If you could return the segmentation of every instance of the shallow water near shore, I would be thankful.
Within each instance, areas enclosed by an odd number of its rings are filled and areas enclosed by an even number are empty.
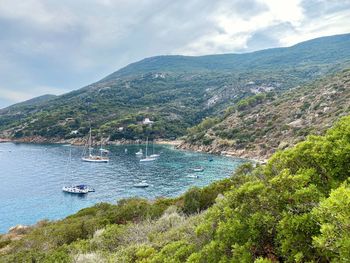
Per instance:
[[[74,213],[83,208],[101,202],[116,203],[118,199],[137,196],[150,199],[162,196],[166,197],[177,196],[193,186],[205,186],[216,180],[230,176],[237,166],[246,160],[194,152],[177,150],[168,145],[155,145],[155,152],[162,154],[158,160],[148,163],[140,163],[135,153],[142,147],[144,151],[146,146],[132,145],[112,146],[106,147],[110,152],[110,162],[106,164],[86,163],[81,161],[82,147],[62,145],[1,143],[0,151],[0,233],[8,232],[9,227],[19,224],[33,224],[42,219],[60,219]],[[61,191],[63,184],[88,184],[95,188],[96,192],[89,193],[83,196],[67,194]],[[135,188],[133,185],[144,180],[151,185],[147,188]],[[205,171],[195,173],[191,169],[199,166],[203,167]],[[68,165],[70,148],[72,152],[72,158],[69,166]],[[197,174],[200,178],[190,178]]]

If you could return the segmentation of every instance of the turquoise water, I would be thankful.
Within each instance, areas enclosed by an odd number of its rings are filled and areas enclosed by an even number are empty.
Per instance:
[[[141,163],[135,154],[141,147],[136,145],[106,147],[110,150],[110,162],[106,164],[85,163],[80,160],[82,151],[81,147],[58,145],[46,145],[1,143],[0,148],[0,233],[7,232],[9,227],[19,224],[33,224],[42,219],[59,219],[76,212],[81,209],[100,202],[108,202],[115,203],[122,198],[137,196],[147,198],[177,196],[193,186],[204,186],[212,182],[229,176],[244,160],[193,152],[177,150],[170,146],[156,145],[155,152],[161,152],[161,156],[157,161],[149,163]],[[93,186],[97,191],[83,196],[79,196],[63,193],[61,189],[65,182],[79,184],[83,183]],[[142,189],[133,187],[133,184],[146,180],[150,187]],[[193,173],[190,168],[201,166],[205,168],[204,172]],[[67,167],[70,148],[72,149],[72,158],[70,163]],[[199,175],[199,178],[189,178],[188,175]],[[210,157],[214,161],[209,161]]]

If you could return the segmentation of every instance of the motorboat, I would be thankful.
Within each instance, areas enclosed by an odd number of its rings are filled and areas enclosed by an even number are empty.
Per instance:
[[[107,157],[100,156],[94,155],[90,155],[87,157],[82,157],[82,161],[86,162],[101,163],[107,163],[109,162],[109,158]]]
[[[149,185],[146,181],[142,181],[142,182],[137,183],[133,185],[134,187],[139,188],[145,188],[149,187]]]
[[[138,156],[142,156],[143,154],[142,149],[139,150],[139,151],[135,153],[137,157]]]
[[[95,189],[90,187],[86,185],[74,185],[70,186],[64,186],[62,189],[62,191],[69,193],[78,194],[85,194],[91,192],[95,192]]]
[[[109,150],[102,148],[100,148],[99,151],[104,154],[108,154],[109,152]]]
[[[202,167],[197,167],[190,169],[194,172],[203,172],[204,170],[204,168]]]
[[[199,178],[199,175],[188,175],[185,177],[192,178]]]

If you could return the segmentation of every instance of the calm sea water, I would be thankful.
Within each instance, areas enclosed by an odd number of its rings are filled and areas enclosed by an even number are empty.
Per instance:
[[[135,154],[141,147],[136,145],[106,147],[110,150],[110,162],[106,164],[85,163],[80,160],[82,151],[81,147],[58,145],[45,145],[2,143],[0,148],[0,233],[7,232],[9,227],[19,224],[33,224],[42,219],[59,219],[76,212],[81,209],[100,202],[108,202],[115,203],[122,198],[137,196],[147,198],[153,198],[161,196],[177,196],[193,186],[204,186],[214,181],[231,175],[235,168],[245,160],[177,150],[170,146],[155,145],[155,152],[161,152],[161,156],[157,161],[149,163],[140,163]],[[63,193],[61,189],[65,182],[77,184],[88,184],[94,187],[97,191],[83,196],[79,196]],[[133,187],[134,184],[145,180],[152,186],[142,189]],[[194,173],[190,169],[197,166],[201,166],[205,168],[204,172]],[[72,151],[72,158],[69,166],[68,165],[70,147]],[[188,175],[198,174],[200,178],[189,178]],[[214,159],[210,163],[209,158]]]

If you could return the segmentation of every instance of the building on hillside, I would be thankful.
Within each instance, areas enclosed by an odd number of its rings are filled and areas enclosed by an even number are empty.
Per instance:
[[[143,121],[143,124],[148,125],[149,124],[153,124],[154,122],[155,121],[151,121],[149,118],[145,118]]]

